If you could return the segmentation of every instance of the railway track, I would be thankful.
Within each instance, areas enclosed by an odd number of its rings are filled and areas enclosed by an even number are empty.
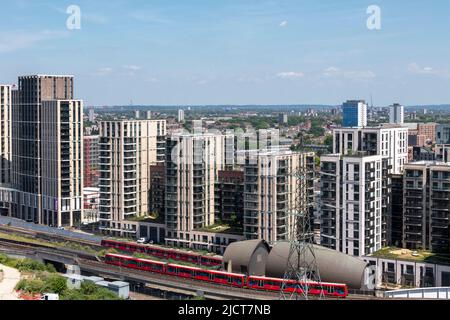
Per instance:
[[[87,270],[92,269],[100,272],[107,273],[128,278],[137,282],[145,282],[150,284],[163,285],[171,288],[188,290],[194,293],[202,290],[206,294],[232,299],[251,299],[264,300],[277,299],[276,293],[266,292],[261,292],[209,283],[201,282],[190,279],[180,278],[173,279],[175,278],[172,276],[148,272],[121,267],[106,264],[102,262],[86,261],[83,259],[79,259],[79,265],[82,270]]]
[[[279,299],[279,294],[275,292],[256,291],[252,290],[196,281],[191,279],[177,278],[175,281],[172,276],[158,274],[126,268],[109,265],[98,261],[97,255],[67,248],[54,247],[49,245],[30,243],[24,243],[14,240],[0,238],[0,246],[9,249],[13,248],[29,254],[36,254],[37,252],[55,254],[76,260],[82,268],[102,274],[108,274],[111,276],[118,276],[122,278],[128,278],[138,282],[143,282],[175,289],[187,289],[195,294],[197,291],[212,292],[211,296],[222,297],[230,299],[247,299],[270,300]],[[38,232],[0,226],[0,230],[8,229],[9,233],[16,233],[27,234],[30,236],[36,235]],[[349,295],[347,300],[364,300],[383,299],[372,296],[358,295]],[[87,243],[82,241],[70,239],[70,241],[80,243]],[[50,235],[54,238],[62,238],[58,236]],[[327,300],[335,300],[335,299],[327,297]],[[100,245],[94,244],[96,247],[101,248]]]
[[[102,249],[101,244],[96,242],[88,241],[76,238],[73,238],[51,233],[41,231],[29,230],[11,226],[0,225],[0,232],[11,234],[17,234],[34,238],[39,239],[45,240],[51,242],[55,241],[76,243],[81,245],[90,247],[93,249],[98,250]]]
[[[42,245],[43,244],[23,243],[16,240],[6,239],[0,238],[0,246],[8,249],[10,248],[14,248],[20,251],[26,251],[31,252],[35,254],[39,252],[41,253],[54,254],[57,252],[57,254],[68,258],[76,259],[81,257],[87,260],[93,260],[98,261],[96,255],[68,248],[62,248],[50,246]]]

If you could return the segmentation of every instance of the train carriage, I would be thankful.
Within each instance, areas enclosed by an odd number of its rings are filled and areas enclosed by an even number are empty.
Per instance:
[[[176,277],[181,277],[199,281],[210,282],[226,286],[231,286],[255,290],[279,292],[283,285],[283,279],[252,276],[248,276],[221,271],[209,270],[193,267],[171,264],[144,259],[140,259],[122,255],[114,254],[106,254],[105,259],[106,263],[109,264],[151,272],[165,274]],[[308,282],[309,290],[308,294],[313,295],[320,295],[321,291],[326,296],[344,298],[348,296],[348,290],[347,285],[343,284],[329,283],[322,283]],[[294,290],[299,290],[294,280],[287,282],[285,292],[294,292]]]
[[[348,296],[348,290],[347,285],[343,284],[329,283],[320,283],[310,282],[309,284],[308,282],[309,290],[308,294],[313,295],[320,295],[322,290],[325,296],[341,297],[344,298]],[[247,287],[250,289],[265,291],[281,291],[283,285],[284,279],[250,276],[247,280]],[[285,292],[289,293],[297,290],[298,293],[302,293],[296,284],[297,284],[295,280],[291,280],[286,283]]]
[[[121,255],[113,254],[107,254],[105,257],[105,263],[128,268],[146,271],[160,273],[165,273],[165,263],[161,262],[135,258],[130,257]]]
[[[226,272],[219,271],[207,270],[202,269],[193,267],[183,266],[172,264],[168,264],[166,268],[166,273],[170,275],[193,279],[203,281],[209,282],[213,282],[219,284],[233,286],[242,288],[245,284],[245,276]]]
[[[112,240],[102,240],[101,244],[103,247],[112,248],[125,252],[129,252],[136,253],[134,252],[143,253],[152,256],[168,260],[169,259],[177,261],[182,261],[205,266],[213,267],[222,266],[222,259],[215,257],[203,256],[199,254],[180,251],[180,250],[169,249],[165,249],[160,247],[148,245],[144,245],[131,243]]]
[[[214,257],[202,256],[200,258],[200,264],[204,266],[212,266],[210,267],[221,266],[222,264],[222,259]]]

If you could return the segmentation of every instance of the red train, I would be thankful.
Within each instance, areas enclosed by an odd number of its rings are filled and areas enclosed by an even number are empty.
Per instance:
[[[217,257],[205,256],[200,255],[200,254],[184,252],[179,250],[167,249],[160,247],[148,245],[144,245],[110,240],[102,240],[101,244],[103,247],[112,248],[122,251],[135,253],[136,252],[164,259],[169,259],[193,263],[199,265],[211,267],[217,267],[222,266],[222,259]]]
[[[221,271],[206,270],[198,268],[160,262],[114,254],[107,254],[104,261],[108,264],[150,272],[165,274],[174,276],[215,283],[223,285],[262,291],[280,291],[283,284],[283,279],[261,277],[230,273]],[[310,295],[319,295],[322,288],[324,296],[343,298],[348,297],[348,289],[346,284],[326,283],[317,284],[312,282],[308,283]],[[297,284],[294,280],[287,283],[285,291],[288,292],[299,291]]]

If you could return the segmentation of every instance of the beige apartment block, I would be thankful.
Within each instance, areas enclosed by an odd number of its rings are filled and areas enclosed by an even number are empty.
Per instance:
[[[166,223],[168,231],[168,237],[172,239],[183,239],[184,234],[179,232],[189,232],[210,226],[215,223],[215,184],[219,171],[224,169],[233,162],[233,152],[234,136],[221,134],[177,134],[167,140],[166,191]]]
[[[249,152],[246,157],[244,185],[244,236],[248,239],[263,239],[271,243],[278,241],[287,240],[292,236],[295,217],[294,213],[297,208],[297,200],[300,194],[305,194],[305,203],[309,202],[308,196],[312,191],[312,179],[309,185],[310,189],[305,193],[300,192],[295,174],[302,168],[310,168],[314,166],[314,153],[302,153],[282,150],[261,150]]]
[[[100,122],[100,129],[99,167],[100,175],[99,183],[100,191],[100,212],[101,230],[109,233],[121,235],[126,234],[136,234],[135,226],[126,222],[131,219],[146,216],[149,212],[150,168],[154,165],[165,162],[165,147],[166,125],[165,120],[116,120]]]

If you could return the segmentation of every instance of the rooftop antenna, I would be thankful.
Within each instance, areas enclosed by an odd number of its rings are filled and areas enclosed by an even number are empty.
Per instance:
[[[281,288],[280,295],[280,300],[308,300],[313,290],[318,299],[324,299],[324,292],[314,250],[314,233],[311,227],[311,211],[313,204],[310,198],[310,194],[309,190],[314,187],[314,168],[305,163],[298,169],[290,173],[296,180],[297,188],[295,206],[289,214],[288,218],[292,223],[291,233],[289,237],[289,241],[290,247],[286,270]]]

